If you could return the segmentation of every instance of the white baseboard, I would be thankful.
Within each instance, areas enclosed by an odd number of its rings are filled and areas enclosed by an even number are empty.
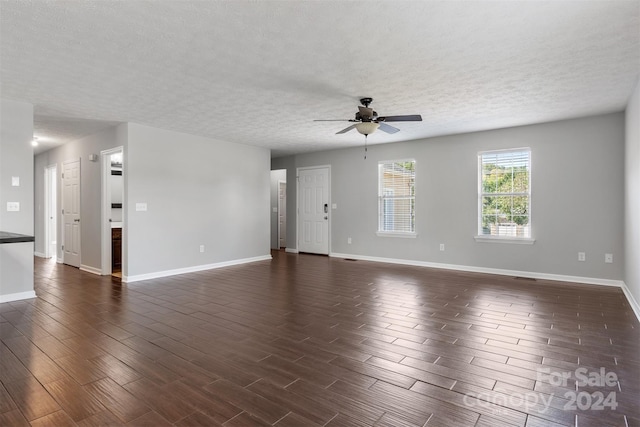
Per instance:
[[[102,270],[91,266],[81,264],[80,269],[82,271],[83,271],[98,275],[102,275]]]
[[[129,283],[133,282],[177,275],[200,271],[220,268],[230,266],[273,259],[271,255],[265,255],[256,257],[226,261],[218,263],[209,264],[183,268],[162,271],[151,273],[129,276],[123,276],[122,281]]]
[[[2,295],[0,295],[0,303],[10,302],[22,300],[27,299],[35,298],[37,297],[35,291],[29,291],[25,292],[22,292],[10,294]]]
[[[354,259],[367,261],[380,262],[433,268],[492,274],[548,280],[609,286],[622,287],[624,282],[619,280],[605,279],[563,275],[534,272],[490,268],[452,264],[448,264],[411,260],[388,258],[348,254],[330,253],[330,257]]]
[[[285,248],[285,252],[290,253],[299,253],[298,249],[292,248],[287,248],[289,247]]]
[[[623,281],[622,290],[626,297],[639,322],[640,322],[640,305],[631,292],[626,284]]]
[[[46,258],[46,254],[39,252],[34,252],[35,257]]]
[[[59,257],[56,258],[56,263],[61,264],[63,263],[63,259]]]

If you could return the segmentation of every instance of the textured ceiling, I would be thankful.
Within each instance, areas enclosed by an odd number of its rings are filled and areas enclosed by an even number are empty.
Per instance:
[[[273,149],[273,156],[359,145],[364,138],[356,132],[334,135],[349,123],[316,122],[312,119],[353,118],[360,97],[374,97],[373,107],[381,115],[422,114],[423,123],[396,123],[401,132],[391,135],[378,131],[368,138],[374,144],[519,125],[623,110],[640,72],[640,1],[476,1],[454,2],[410,1],[83,1],[24,1],[0,0],[0,97],[33,103],[35,111],[35,132],[42,142],[40,150],[78,138],[119,122],[131,122]]]

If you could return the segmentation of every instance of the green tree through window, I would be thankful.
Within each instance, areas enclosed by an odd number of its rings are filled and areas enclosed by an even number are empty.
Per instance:
[[[480,210],[479,229],[478,234],[483,235],[488,235],[530,238],[530,150],[523,149],[515,151],[499,151],[480,153],[479,158],[480,180],[479,203]]]

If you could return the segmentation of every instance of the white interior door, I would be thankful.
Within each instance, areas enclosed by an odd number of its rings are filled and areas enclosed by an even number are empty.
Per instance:
[[[286,182],[281,181],[279,182],[278,205],[278,237],[279,247],[282,248],[286,247]]]
[[[65,264],[80,267],[81,256],[80,245],[80,160],[63,162],[63,192],[62,196],[63,206],[63,221],[64,225],[63,238],[63,259]]]
[[[299,252],[303,252],[321,254],[328,254],[329,244],[329,168],[324,168],[304,169],[300,169],[298,174],[299,178],[298,183],[299,188],[298,205],[298,248]]]

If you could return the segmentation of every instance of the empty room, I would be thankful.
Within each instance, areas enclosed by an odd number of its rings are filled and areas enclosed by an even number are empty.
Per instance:
[[[421,426],[640,427],[640,1],[406,1],[242,0],[34,1],[0,0],[0,426]]]

